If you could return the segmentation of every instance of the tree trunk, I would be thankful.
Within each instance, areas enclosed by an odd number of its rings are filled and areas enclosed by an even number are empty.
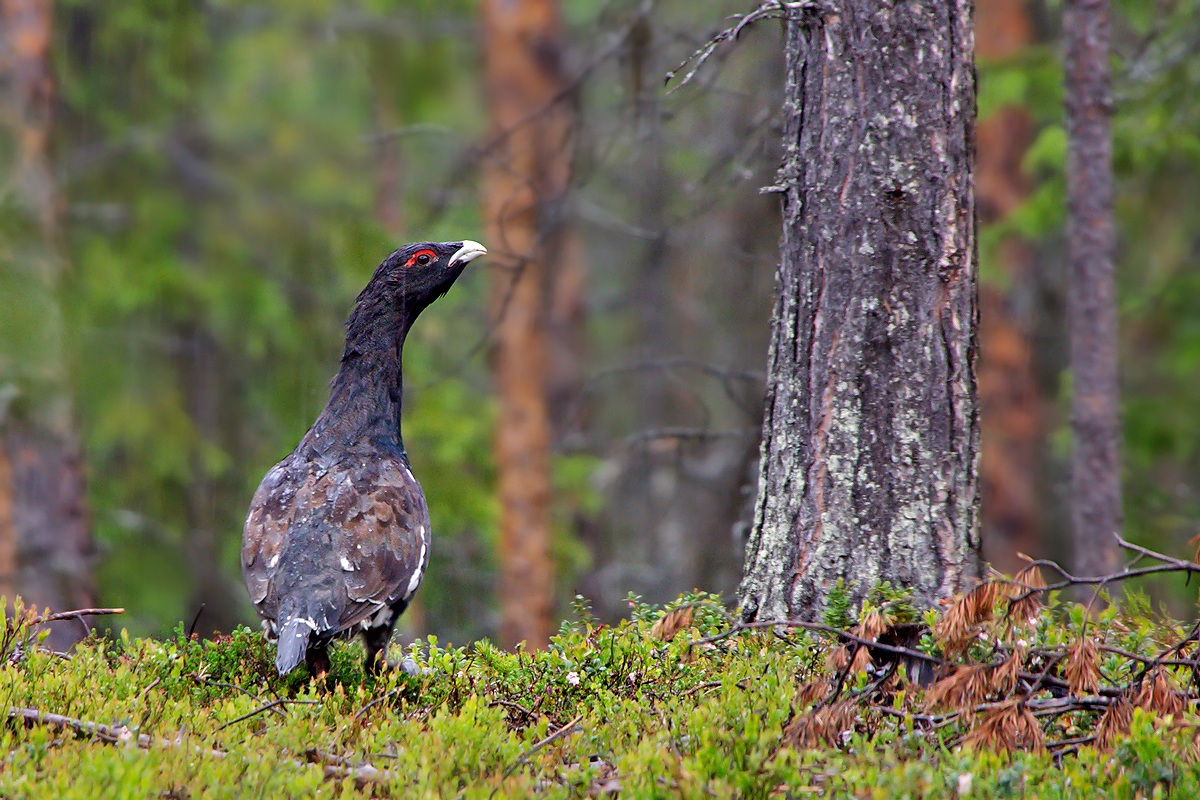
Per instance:
[[[1042,555],[1038,484],[1042,460],[1042,403],[1034,370],[1031,322],[1020,312],[1023,296],[1029,293],[1031,257],[1027,243],[1013,237],[999,245],[996,262],[1006,281],[981,284],[978,377],[981,430],[980,484],[981,504],[981,539],[987,562],[1010,574],[1025,566],[1017,554]],[[976,182],[979,222],[984,225],[1003,219],[1028,197],[1029,187],[1020,167],[1032,138],[1033,126],[1024,107],[1006,106],[978,123]],[[976,0],[976,52],[980,59],[1008,60],[1027,48],[1034,38],[1026,0]]]
[[[82,461],[74,432],[65,371],[62,322],[57,296],[62,264],[58,249],[61,201],[48,158],[54,88],[48,59],[53,7],[49,0],[1,0],[0,17],[0,152],[11,160],[0,169],[8,178],[9,197],[0,198],[0,295],[22,299],[6,309],[0,355],[0,465],[0,590],[10,601],[19,593],[29,605],[60,610],[88,605],[91,601],[90,570],[91,541],[87,515]],[[77,622],[53,625],[46,646],[61,650],[83,637],[87,629]]]
[[[976,281],[972,165],[975,100],[970,0],[843,0],[835,13],[792,9],[786,22],[785,153],[780,175],[784,220],[765,403],[759,492],[740,596],[745,619],[814,618],[840,580],[856,602],[883,580],[912,589],[916,603],[926,606],[962,588],[979,571],[976,480],[978,437],[975,374]]]
[[[1063,30],[1066,37],[1066,112],[1069,141],[1068,164],[1069,242],[1068,316],[1072,383],[1072,517],[1075,551],[1075,573],[1089,576],[1105,574],[1115,569],[1115,537],[1121,526],[1117,357],[1117,320],[1113,260],[1115,245],[1111,128],[1110,53],[1111,27],[1108,0],[1067,0]]]
[[[93,549],[86,503],[86,490],[81,450],[69,435],[37,424],[11,421],[5,424],[0,444],[5,452],[0,457],[7,462],[8,485],[0,488],[0,494],[8,494],[11,509],[10,524],[17,537],[15,589],[28,606],[59,611],[92,606],[91,564]],[[88,627],[81,620],[51,623],[45,646],[58,651],[64,650],[87,635]],[[0,513],[6,503],[0,499]]]
[[[482,5],[486,93],[494,130],[494,146],[488,149],[485,207],[494,277],[492,289],[495,324],[492,363],[499,405],[496,447],[501,512],[501,642],[510,647],[523,641],[532,647],[545,646],[551,633],[554,592],[550,546],[549,409],[546,395],[547,377],[546,309],[552,264],[548,263],[561,229],[561,214],[552,213],[566,189],[569,128],[562,103],[561,28],[558,4],[552,0],[485,0]]]

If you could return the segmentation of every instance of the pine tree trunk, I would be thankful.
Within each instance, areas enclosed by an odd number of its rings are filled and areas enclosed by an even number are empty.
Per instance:
[[[1027,242],[1009,236],[997,249],[995,264],[1005,279],[980,285],[980,311],[978,381],[981,429],[980,485],[981,505],[981,539],[987,562],[1010,574],[1025,566],[1018,554],[1044,555],[1038,489],[1043,463],[1043,406],[1034,369],[1032,321],[1022,311],[1030,291],[1032,258]],[[1009,104],[979,122],[977,133],[976,200],[979,222],[984,225],[1004,219],[1029,196],[1029,187],[1021,166],[1033,134],[1033,125],[1025,108]],[[1033,27],[1026,0],[976,0],[976,51],[979,58],[1000,61],[1013,58],[1033,43]]]
[[[549,418],[546,327],[550,263],[562,218],[550,212],[566,190],[569,126],[564,123],[561,29],[558,4],[552,0],[486,0],[481,4],[486,92],[494,130],[494,145],[488,148],[485,195],[489,256],[495,275],[492,290],[495,322],[492,364],[499,405],[496,447],[501,513],[501,642],[509,648],[523,641],[532,647],[545,646],[551,633],[554,593],[550,539]]]
[[[93,552],[81,450],[69,433],[53,429],[40,423],[10,421],[5,424],[0,443],[8,469],[6,474],[0,469],[0,479],[8,478],[8,486],[0,486],[0,494],[8,494],[10,517],[0,520],[0,527],[7,522],[17,537],[15,589],[28,606],[59,611],[87,607],[93,604],[91,569]],[[88,627],[79,621],[52,622],[45,646],[62,652],[87,635]],[[0,514],[4,511],[5,501],[0,499]]]
[[[975,103],[970,0],[842,0],[834,12],[793,8],[786,23],[785,152],[780,178],[784,218],[765,406],[759,493],[741,590],[742,615],[748,619],[814,618],[839,580],[857,601],[883,580],[911,588],[918,603],[926,606],[960,589],[978,570],[977,492],[978,428],[974,364],[977,308],[972,170]]]
[[[48,158],[54,89],[50,66],[51,0],[1,0],[0,5],[0,158],[7,189],[0,193],[0,296],[20,299],[5,306],[5,325],[0,326],[0,501],[0,592],[10,600],[19,593],[28,605],[63,610],[85,606],[91,603],[90,558],[92,551],[82,460],[76,437],[65,371],[62,319],[57,297],[63,261],[59,252],[61,199]],[[86,627],[76,622],[54,624],[45,645],[62,651],[86,634]]]
[[[1067,0],[1064,22],[1066,42],[1066,105],[1069,142],[1068,163],[1069,242],[1068,317],[1073,398],[1072,511],[1076,574],[1094,576],[1115,570],[1115,534],[1119,533],[1121,522],[1117,356],[1117,318],[1113,260],[1115,245],[1111,128],[1110,51],[1111,32],[1108,0]]]

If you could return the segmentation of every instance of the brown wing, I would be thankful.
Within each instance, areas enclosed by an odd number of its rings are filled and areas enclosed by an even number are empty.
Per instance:
[[[242,553],[243,572],[248,591],[260,615],[274,626],[282,613],[310,618],[318,635],[335,634],[367,622],[382,609],[413,596],[427,565],[430,539],[428,511],[422,491],[406,465],[397,459],[348,456],[328,468],[292,455],[269,472],[256,493],[245,525]]]

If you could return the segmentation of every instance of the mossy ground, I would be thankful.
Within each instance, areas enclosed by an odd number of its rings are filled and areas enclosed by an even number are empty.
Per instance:
[[[425,671],[417,678],[394,672],[377,681],[363,679],[356,645],[336,648],[332,689],[322,691],[302,673],[281,680],[273,674],[272,653],[259,633],[244,629],[216,641],[115,639],[89,641],[65,657],[36,650],[18,625],[6,622],[0,688],[10,710],[29,709],[108,727],[84,730],[11,717],[1,729],[0,797],[479,797],[529,796],[954,798],[959,797],[1200,797],[1200,773],[1188,754],[1193,729],[1137,709],[1129,733],[1105,751],[1086,746],[1059,756],[1048,750],[999,753],[962,745],[965,727],[928,728],[913,717],[915,689],[890,693],[896,715],[861,714],[821,748],[804,749],[786,744],[785,728],[803,713],[797,689],[824,675],[831,642],[817,633],[752,631],[704,645],[693,642],[730,628],[730,619],[713,597],[682,598],[693,608],[672,640],[663,642],[662,609],[636,605],[629,620],[612,627],[596,625],[581,608],[544,653],[506,653],[483,641],[464,648],[441,647],[432,638],[409,649]],[[869,682],[864,674],[848,677],[846,691]]]

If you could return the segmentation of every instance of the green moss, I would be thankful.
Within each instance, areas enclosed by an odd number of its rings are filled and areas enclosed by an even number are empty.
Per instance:
[[[0,627],[0,684],[11,708],[33,709],[108,726],[99,733],[11,721],[1,728],[0,797],[350,797],[376,795],[411,797],[577,797],[618,792],[624,797],[701,797],[848,796],[877,798],[1197,796],[1200,779],[1188,755],[1193,718],[1164,720],[1138,709],[1128,732],[1106,753],[1087,746],[1057,758],[1046,751],[998,754],[961,745],[966,727],[923,728],[914,718],[922,708],[911,689],[895,692],[891,703],[900,715],[882,715],[862,705],[849,729],[819,750],[785,745],[786,727],[806,710],[796,702],[797,688],[822,675],[831,641],[812,634],[753,631],[707,643],[700,640],[727,631],[733,622],[716,598],[696,593],[662,609],[635,603],[630,619],[615,626],[599,625],[582,604],[545,652],[503,651],[484,640],[468,648],[442,648],[432,636],[407,651],[424,669],[416,678],[395,670],[375,680],[362,675],[360,647],[334,647],[330,686],[315,686],[302,671],[283,679],[274,674],[271,648],[256,631],[242,628],[211,642],[188,637],[181,628],[167,641],[122,637],[90,640],[65,659],[39,650],[29,629],[11,616]],[[1111,606],[1088,624],[1110,634],[1113,645],[1141,652],[1156,651],[1180,629],[1135,601],[1128,607]],[[1031,650],[1074,640],[1082,620],[1074,606],[1051,607],[1025,635]],[[694,623],[665,643],[649,631],[665,609],[691,606]],[[904,622],[913,618],[902,594],[881,586],[865,604]],[[1109,683],[1132,677],[1124,664],[1100,665]],[[1097,716],[1063,714],[1061,737]],[[851,675],[842,690],[862,691],[871,678]]]

